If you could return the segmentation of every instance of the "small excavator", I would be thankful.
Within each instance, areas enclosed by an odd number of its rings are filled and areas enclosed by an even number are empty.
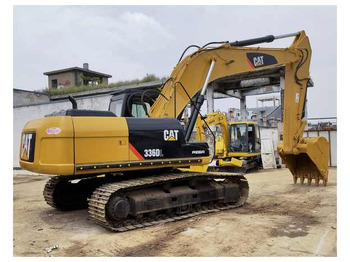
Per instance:
[[[221,130],[220,136],[215,136],[214,151],[214,155],[216,159],[216,165],[211,168],[215,171],[220,171],[244,173],[259,168],[261,164],[260,139],[259,128],[256,122],[250,121],[228,122],[225,114],[220,112],[210,112],[202,118],[198,116],[196,123],[196,136],[198,141],[206,141],[205,132],[206,124],[208,127],[216,125],[220,126]]]
[[[155,100],[149,99],[148,107],[144,102],[148,91],[144,91],[140,99],[146,118],[120,117],[111,111],[79,110],[75,100],[71,98],[73,108],[54,113],[43,118],[29,121],[23,129],[20,150],[20,164],[23,169],[53,176],[45,185],[43,195],[49,205],[60,210],[74,210],[88,207],[91,218],[99,224],[113,231],[120,232],[151,226],[159,223],[175,221],[203,214],[240,207],[245,203],[249,192],[248,182],[243,175],[231,173],[199,172],[180,171],[180,168],[208,165],[210,161],[208,144],[204,142],[189,142],[198,115],[209,83],[216,80],[238,74],[244,75],[256,71],[279,67],[284,73],[283,142],[278,148],[278,152],[293,175],[294,181],[308,179],[309,184],[313,178],[317,185],[321,179],[326,186],[328,175],[328,142],[324,137],[302,138],[305,125],[304,110],[311,55],[311,49],[308,38],[304,31],[278,36],[269,36],[233,42],[217,42],[209,43],[183,58],[187,47],[169,78],[164,84]],[[287,48],[246,47],[287,37],[294,37],[293,43]],[[178,122],[188,102],[192,105],[191,115],[185,128]]]

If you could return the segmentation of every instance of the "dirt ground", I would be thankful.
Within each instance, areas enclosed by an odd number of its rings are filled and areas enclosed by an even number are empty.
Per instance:
[[[294,185],[292,181],[292,177],[287,169],[266,170],[246,175],[250,185],[250,195],[246,205],[240,208],[202,216],[123,233],[113,233],[99,226],[89,219],[87,210],[64,212],[54,210],[45,203],[41,193],[48,178],[44,176],[27,175],[20,171],[14,176],[14,227],[13,252],[14,256],[337,256],[336,240],[337,236],[336,211],[336,169],[330,169],[329,182],[327,187],[320,186]],[[59,245],[59,248],[48,253],[44,250],[47,246]]]

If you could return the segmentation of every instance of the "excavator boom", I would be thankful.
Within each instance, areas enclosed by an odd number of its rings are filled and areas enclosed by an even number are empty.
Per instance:
[[[309,70],[312,52],[309,40],[304,31],[296,33],[279,36],[269,36],[248,40],[226,43],[218,47],[211,48],[205,47],[200,49],[184,58],[174,69],[168,80],[165,84],[160,95],[149,110],[149,117],[166,117],[179,118],[188,102],[200,92],[196,101],[192,101],[195,106],[195,113],[191,116],[186,132],[186,140],[192,131],[198,114],[198,108],[204,100],[204,93],[208,83],[233,75],[247,73],[265,69],[280,67],[284,69],[284,81],[281,85],[284,94],[283,109],[283,143],[278,146],[278,151],[284,162],[290,170],[296,183],[298,177],[302,183],[306,177],[310,183],[313,178],[318,185],[320,178],[326,186],[328,175],[328,143],[324,137],[312,138],[303,138],[303,132],[307,122],[304,118],[307,84],[309,80]],[[294,42],[287,48],[273,48],[245,47],[249,45],[265,42],[271,42],[276,39],[295,36]]]

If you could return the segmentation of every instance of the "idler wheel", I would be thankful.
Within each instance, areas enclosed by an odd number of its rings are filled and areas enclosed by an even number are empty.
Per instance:
[[[130,206],[129,202],[126,198],[118,196],[114,196],[116,197],[112,197],[108,202],[107,207],[108,216],[113,219],[116,220],[125,219],[128,215],[130,211]]]

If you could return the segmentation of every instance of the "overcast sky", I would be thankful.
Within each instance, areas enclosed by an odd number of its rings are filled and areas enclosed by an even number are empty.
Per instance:
[[[336,116],[336,94],[337,90],[336,73],[336,7],[331,6],[167,6],[15,6],[14,10],[14,88],[33,90],[44,89],[47,85],[47,79],[43,72],[75,66],[81,66],[85,62],[89,62],[90,69],[113,75],[111,82],[141,78],[148,74],[154,74],[158,76],[169,76],[184,48],[191,44],[202,45],[210,41],[239,40],[272,34],[276,35],[305,30],[310,39],[313,52],[310,72],[315,84],[308,92],[308,105],[309,117],[325,117]],[[237,99],[228,99],[216,103],[216,108],[224,111],[229,107],[240,107]],[[262,46],[287,47],[292,40],[283,40]],[[248,97],[248,107],[256,107],[256,97]]]

